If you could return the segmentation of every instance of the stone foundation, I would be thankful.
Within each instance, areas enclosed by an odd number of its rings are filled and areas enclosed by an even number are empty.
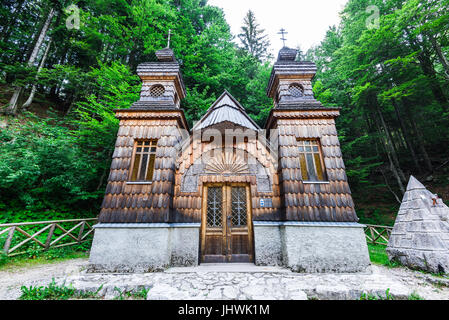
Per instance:
[[[95,233],[91,250],[88,269],[89,272],[150,272],[161,271],[170,266],[198,266],[199,249],[199,236],[200,224],[99,224],[95,226]]]
[[[254,222],[255,254],[256,265],[283,265],[296,272],[318,273],[331,272],[340,273],[365,271],[370,264],[370,262],[363,225],[355,223],[279,222]]]

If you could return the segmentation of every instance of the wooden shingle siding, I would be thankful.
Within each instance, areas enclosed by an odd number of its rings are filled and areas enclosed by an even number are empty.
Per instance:
[[[296,221],[349,222],[354,222],[358,221],[355,211],[350,189],[348,183],[335,124],[334,117],[338,116],[338,110],[322,110],[274,110],[270,116],[268,122],[273,128],[277,128],[279,133],[279,168],[286,219]],[[326,183],[304,183],[302,177],[299,158],[298,139],[316,139],[320,141],[321,148],[327,179]]]
[[[181,139],[180,128],[186,128],[185,121],[182,111],[176,110],[166,110],[162,112],[157,112],[149,110],[143,111],[130,109],[117,111],[117,117],[121,120],[114,152],[105,196],[102,205],[99,221],[105,223],[131,223],[168,222],[170,218],[170,213],[173,208],[172,202],[175,171],[176,145]],[[134,144],[138,139],[149,140],[158,140],[154,168],[153,180],[149,183],[142,184],[128,183]]]

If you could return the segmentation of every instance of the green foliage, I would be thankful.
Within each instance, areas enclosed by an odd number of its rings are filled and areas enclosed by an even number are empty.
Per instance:
[[[408,298],[408,300],[426,300],[418,294],[419,293],[413,292]]]
[[[374,295],[370,293],[362,293],[360,300],[395,300],[394,295],[393,297],[390,293],[390,289],[387,289],[385,293],[385,296],[379,295]]]
[[[118,296],[114,298],[116,299],[114,300],[123,300],[127,299],[140,300],[146,300],[148,292],[151,290],[144,287],[139,290],[130,290],[132,291],[122,290],[118,287],[114,287],[114,291],[118,293]]]
[[[66,286],[65,282],[60,285],[56,284],[55,279],[52,279],[52,282],[47,286],[29,286],[31,287],[22,286],[21,289],[22,295],[18,298],[21,300],[57,300],[80,299],[93,299],[98,298],[98,294],[104,285],[100,286],[98,290],[94,292],[84,291],[80,292],[72,287],[72,285]]]
[[[448,120],[449,74],[437,53],[438,46],[447,58],[449,44],[447,40],[449,9],[447,0],[428,1],[424,3],[418,0],[409,1],[377,0],[372,1],[350,0],[343,10],[341,24],[330,28],[321,44],[308,52],[307,57],[317,63],[318,72],[314,82],[315,96],[326,105],[342,107],[341,117],[336,121],[349,181],[358,206],[372,205],[374,199],[377,203],[395,203],[395,196],[402,198],[400,189],[406,186],[408,177],[412,174],[419,178],[425,177],[449,157],[449,141]],[[379,28],[370,29],[366,26],[369,14],[365,11],[372,4],[380,9]],[[375,200],[372,193],[379,193]]]
[[[7,264],[9,262],[9,258],[4,252],[0,252],[0,267]]]
[[[250,9],[244,17],[244,24],[241,28],[241,32],[238,36],[243,46],[243,49],[253,56],[258,60],[262,60],[270,57],[270,54],[268,53],[268,49],[270,45],[270,41],[268,39],[268,35],[265,34],[265,30],[260,28],[260,26],[256,20],[254,13]]]
[[[47,286],[32,286],[28,287],[24,286],[21,287],[22,295],[18,298],[21,300],[67,300],[74,297],[76,293],[76,291],[71,285],[66,287],[65,283],[61,285],[57,285],[54,278],[51,283]]]
[[[0,201],[5,207],[20,208],[36,211],[50,208],[58,210],[68,210],[74,206],[89,207],[101,196],[101,192],[90,187],[99,181],[97,170],[87,154],[78,146],[77,139],[71,134],[70,130],[56,118],[50,118],[39,120],[30,114],[27,122],[21,123],[17,120],[7,128],[0,133]]]

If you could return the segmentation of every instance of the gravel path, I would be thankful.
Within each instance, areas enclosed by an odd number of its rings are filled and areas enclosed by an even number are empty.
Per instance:
[[[0,299],[17,299],[20,295],[20,285],[48,285],[54,277],[58,283],[72,283],[74,287],[82,291],[95,291],[103,284],[103,288],[98,294],[106,299],[113,299],[118,293],[115,288],[125,291],[137,291],[143,288],[149,289],[148,300],[169,299],[237,299],[241,300],[276,299],[291,299],[295,300],[316,299],[359,299],[362,292],[384,296],[387,289],[398,299],[407,299],[413,292],[428,300],[449,300],[449,279],[444,279],[402,268],[389,269],[381,266],[372,266],[369,272],[362,274],[296,274],[283,269],[267,268],[248,266],[244,267],[245,272],[237,272],[235,266],[230,269],[220,266],[220,272],[216,272],[216,268],[174,268],[162,273],[132,274],[87,274],[84,270],[88,259],[75,259],[54,264],[35,266],[18,270],[0,272]]]
[[[5,271],[0,271],[0,300],[5,300],[16,299],[21,295],[20,287],[23,285],[30,285],[36,283],[47,283],[51,282],[52,278],[57,278],[69,276],[75,274],[77,274],[84,269],[88,262],[88,259],[81,258],[83,259],[73,259],[49,264],[45,264]]]

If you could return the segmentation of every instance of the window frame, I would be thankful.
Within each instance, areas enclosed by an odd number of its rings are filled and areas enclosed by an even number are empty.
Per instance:
[[[139,139],[134,141],[133,151],[131,161],[127,184],[150,184],[153,182],[155,167],[156,155],[157,151],[158,139]],[[142,163],[144,155],[148,155],[147,162],[145,168],[144,180],[139,180],[139,176],[141,175]],[[148,172],[150,168],[152,154],[154,157],[151,180],[146,180],[148,176]],[[135,180],[133,180],[134,171],[136,164],[136,155],[140,155],[138,167]],[[140,146],[143,150],[139,154],[137,150]],[[149,152],[145,152],[143,148],[147,147],[149,148]],[[144,145],[147,141],[150,145]],[[154,152],[151,148],[155,148]]]
[[[329,183],[326,164],[325,163],[323,154],[322,150],[321,139],[317,138],[297,138],[297,143],[298,159],[300,167],[301,175],[302,182],[311,184],[316,183]],[[307,163],[307,154],[312,154],[312,158],[316,175],[317,176],[317,180],[310,180],[310,176],[309,169]],[[323,179],[322,181],[318,179],[318,174],[316,161],[315,156],[317,153],[319,156],[320,163]],[[308,141],[317,144],[315,145],[311,145],[312,151],[300,151],[299,147],[305,147],[305,145],[300,143]],[[308,180],[304,179],[302,166],[301,163],[301,153],[305,156],[306,165],[306,169],[308,177],[307,176]],[[313,151],[313,146],[314,147],[318,147],[318,152]]]

